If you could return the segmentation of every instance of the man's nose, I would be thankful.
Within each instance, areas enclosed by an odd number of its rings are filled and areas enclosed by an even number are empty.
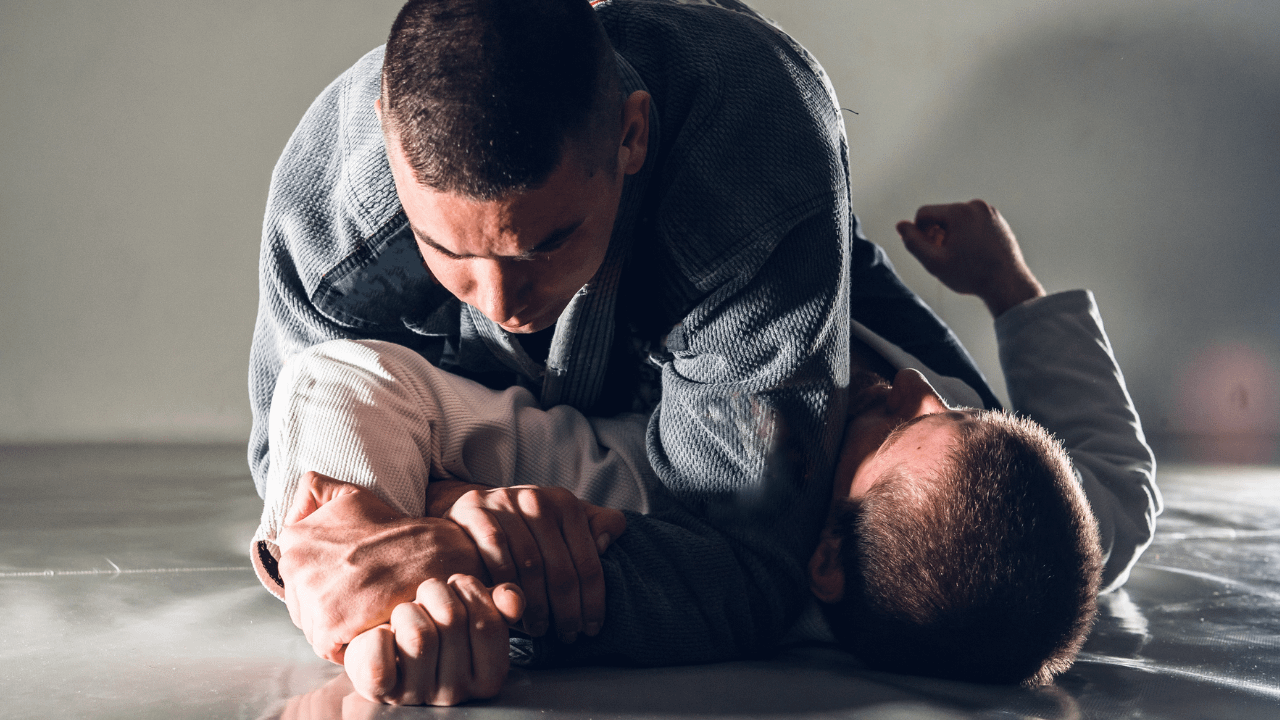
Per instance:
[[[504,323],[516,317],[526,306],[525,281],[522,274],[504,266],[500,261],[482,261],[482,266],[476,276],[475,306],[489,318],[498,323]]]
[[[889,411],[903,420],[934,413],[945,412],[950,409],[927,380],[919,371],[912,369],[904,369],[897,373],[892,384],[892,388],[887,401]]]

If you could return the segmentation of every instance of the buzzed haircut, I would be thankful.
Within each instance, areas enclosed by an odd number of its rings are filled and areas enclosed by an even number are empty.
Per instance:
[[[975,682],[1043,685],[1071,665],[1094,621],[1102,562],[1097,526],[1061,444],[1036,423],[1001,411],[977,411],[978,422],[966,425],[956,446],[931,477],[912,477],[892,470],[859,499],[846,501],[837,511],[835,534],[839,535],[846,587],[842,600],[822,606],[837,639],[873,669]]]
[[[587,0],[412,0],[402,8],[392,27],[385,51],[381,97],[384,133],[398,140],[419,184],[487,201],[540,186],[560,164],[567,148],[575,147],[586,172],[615,171],[621,119],[621,100],[615,55],[598,17]]]

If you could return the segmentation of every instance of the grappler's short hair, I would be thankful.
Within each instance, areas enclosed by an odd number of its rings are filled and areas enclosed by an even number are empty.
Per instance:
[[[418,182],[434,189],[489,200],[540,186],[559,165],[567,147],[578,149],[586,171],[615,170],[621,122],[621,100],[615,54],[595,11],[586,0],[412,0],[402,8],[391,29],[384,58],[381,101],[384,132],[399,141]]]
[[[1071,666],[1094,620],[1102,563],[1097,526],[1062,445],[1035,422],[1000,411],[977,411],[978,423],[969,424],[934,477],[910,477],[892,469],[862,497],[838,507],[835,533],[840,536],[846,589],[840,602],[822,606],[837,639],[873,669],[977,682],[1043,684]]]

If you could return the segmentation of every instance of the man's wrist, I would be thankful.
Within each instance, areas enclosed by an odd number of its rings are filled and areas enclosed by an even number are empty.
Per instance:
[[[1001,284],[996,288],[998,292],[987,294],[982,297],[993,318],[998,318],[1010,309],[1029,300],[1045,296],[1046,292],[1043,287],[1035,277],[1028,270],[1009,281]]]
[[[431,480],[428,484],[426,494],[425,513],[426,517],[444,518],[460,497],[476,487],[482,487],[475,484],[456,480]]]

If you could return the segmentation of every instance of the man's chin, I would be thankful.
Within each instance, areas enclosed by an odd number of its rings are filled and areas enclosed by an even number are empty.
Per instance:
[[[500,321],[490,317],[493,322],[506,331],[513,334],[530,334],[542,331],[554,325],[559,313],[543,312],[528,318],[528,316]]]
[[[532,334],[546,329],[555,324],[555,318],[548,320],[540,320],[527,323],[510,325],[502,323],[497,324],[508,332],[514,334]]]

